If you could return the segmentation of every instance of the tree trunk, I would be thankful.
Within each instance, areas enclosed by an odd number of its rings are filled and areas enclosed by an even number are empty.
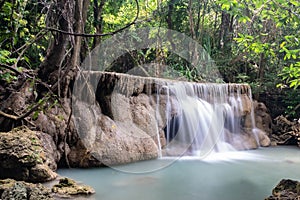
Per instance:
[[[101,34],[103,30],[102,31],[103,27],[102,25],[103,19],[102,14],[103,10],[106,0],[100,0],[100,4],[98,4],[98,0],[94,0],[93,3],[94,3],[93,7],[94,21],[94,26],[96,29],[96,34]],[[100,44],[101,40],[101,38],[97,37],[93,39],[93,48],[94,48]]]
[[[63,93],[63,96],[66,97],[67,95],[68,90],[70,81],[75,77],[77,71],[80,66],[80,56],[82,40],[82,37],[78,36],[74,36],[74,39],[71,41],[74,41],[72,54],[70,64],[67,69],[66,71],[65,82],[64,86],[65,85]],[[77,33],[84,33],[84,28],[86,23],[87,17],[87,13],[90,1],[82,0],[76,0],[75,11],[74,20],[75,18],[74,28],[74,32]]]
[[[168,29],[172,30],[174,29],[173,24],[172,17],[174,9],[175,0],[170,0],[168,8],[168,12],[166,20],[168,28]],[[175,45],[173,41],[172,42],[172,38],[171,33],[169,36],[168,34],[169,42],[170,40],[172,50],[176,49],[175,48]]]
[[[55,85],[53,89],[56,94],[60,96],[66,97],[69,86],[70,81],[75,75],[77,70],[80,65],[80,60],[81,44],[82,38],[78,36],[74,36],[57,32],[56,32],[52,41],[48,48],[48,53],[45,58],[44,62],[42,62],[39,68],[38,75],[41,80],[51,85]],[[52,9],[53,15],[58,15],[55,13],[59,13],[58,25],[58,29],[68,32],[73,33],[83,33],[87,17],[88,8],[90,1],[79,0],[73,1],[63,0],[56,3],[56,7]],[[54,20],[53,24],[57,23]]]
[[[48,52],[44,60],[39,67],[38,76],[42,81],[49,82],[48,80],[51,73],[60,68],[64,59],[65,54],[66,50],[66,47],[69,41],[69,36],[65,34],[59,33],[54,33],[54,37],[50,43],[47,52]],[[70,31],[70,26],[72,22],[68,20],[68,17],[63,13],[72,13],[72,8],[66,5],[68,5],[68,1],[66,0],[62,0],[56,4],[56,8],[51,9],[49,15],[59,15],[58,24],[59,29],[63,30],[64,31]],[[57,22],[53,22],[53,24],[55,23]],[[58,14],[54,13],[57,12]]]
[[[222,10],[221,22],[219,35],[220,41],[219,43],[220,49],[224,50],[229,41],[228,36],[228,34],[230,30],[230,14],[223,11]]]
[[[193,13],[192,4],[192,0],[189,0],[188,5],[188,13],[189,17],[190,33],[192,38],[195,39],[195,33],[194,24]]]
[[[170,0],[168,7],[168,12],[166,21],[167,23],[168,29],[171,29],[172,31],[173,27],[172,16],[173,13],[175,0]]]

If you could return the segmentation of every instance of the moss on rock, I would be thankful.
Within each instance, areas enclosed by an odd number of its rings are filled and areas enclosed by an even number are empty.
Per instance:
[[[36,199],[43,200],[53,200],[50,189],[47,188],[41,184],[35,184],[29,183],[22,181],[18,181],[11,179],[2,179],[4,180],[0,180],[0,199],[5,200],[12,200],[10,199],[21,200],[25,199],[32,200],[38,200]]]
[[[31,130],[26,127],[22,126],[14,129],[9,132],[0,132],[0,178],[13,178],[17,180],[20,180],[32,182],[45,182],[53,179],[57,176],[48,166],[44,164],[46,160],[44,150],[38,137],[37,136],[37,132]]]
[[[81,185],[77,184],[74,180],[67,178],[62,178],[58,181],[60,182],[52,187],[52,192],[57,193],[61,195],[85,195],[94,194],[95,192],[95,190],[89,186],[85,185]]]

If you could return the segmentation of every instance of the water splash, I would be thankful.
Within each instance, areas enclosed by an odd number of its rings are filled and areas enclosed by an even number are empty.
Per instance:
[[[214,152],[221,152],[234,151],[235,149],[229,142],[231,134],[238,134],[242,131],[241,124],[245,109],[242,100],[242,95],[247,95],[251,103],[251,96],[248,95],[251,94],[250,87],[246,85],[212,84],[198,84],[187,82],[173,82],[166,84],[165,89],[167,88],[167,98],[168,102],[166,107],[167,123],[165,130],[167,145],[164,151],[164,155],[174,155],[178,156],[189,155],[197,156],[201,158],[204,158]],[[179,111],[174,115],[168,114],[172,108],[171,99],[176,100],[179,104],[175,104],[180,108],[175,108]],[[251,107],[251,117],[253,114],[253,110]],[[251,126],[255,127],[255,123]]]

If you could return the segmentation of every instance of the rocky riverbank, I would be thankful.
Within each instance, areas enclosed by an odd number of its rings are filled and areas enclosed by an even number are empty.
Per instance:
[[[164,130],[167,123],[167,114],[173,116],[180,115],[177,99],[163,90],[163,79],[156,85],[139,78],[133,78],[127,75],[113,74],[103,74],[100,83],[95,89],[97,102],[88,94],[81,94],[85,101],[78,99],[73,104],[67,99],[62,100],[60,106],[56,105],[38,113],[38,117],[28,116],[28,121],[35,126],[29,128],[22,126],[7,132],[0,132],[0,179],[12,178],[16,180],[37,183],[54,180],[57,176],[55,172],[58,167],[91,167],[108,166],[158,158],[158,145],[164,148],[166,141]],[[237,85],[233,84],[227,88],[235,92],[240,91],[240,102],[243,106],[237,110],[234,117],[240,118],[242,127],[240,134],[232,133],[228,130],[225,131],[225,141],[239,150],[256,148],[260,145],[269,147],[271,137],[273,145],[282,144],[299,144],[299,122],[291,122],[281,117],[275,119],[274,124],[264,103],[256,102],[252,103],[249,94],[249,85],[242,85],[239,90]],[[16,107],[20,108],[19,101],[13,101],[15,94],[9,99],[10,104],[4,104],[6,108]],[[256,125],[255,133],[257,138],[253,137],[252,130],[252,117],[250,112],[254,109],[254,118]],[[171,102],[171,109],[167,110],[167,101]],[[24,93],[24,99],[33,94]],[[160,96],[157,95],[157,90],[161,90]],[[129,86],[123,87],[125,81]],[[119,93],[113,92],[115,87]],[[25,92],[30,88],[24,88]],[[105,86],[109,88],[100,88]]]
[[[266,198],[265,200],[298,200],[300,197],[300,182],[298,181],[287,179],[282,179],[272,191],[272,195]]]
[[[91,187],[83,185],[79,185],[73,180],[66,178],[60,178],[59,180],[55,172],[57,164],[53,158],[53,152],[49,151],[49,143],[54,142],[51,140],[47,141],[48,135],[38,131],[33,131],[24,126],[13,129],[11,132],[0,132],[0,139],[0,199],[4,200],[8,200],[12,199],[19,200],[27,199],[32,200],[41,199],[48,200],[64,198],[76,199],[78,195],[89,195],[95,192]],[[50,184],[48,188],[41,184],[50,181],[59,183],[52,185]]]
[[[51,168],[51,160],[48,159],[53,156],[47,154],[46,150],[46,146],[43,145],[39,137],[42,137],[43,133],[29,130],[27,127],[18,127],[9,132],[1,132],[0,135],[0,178],[13,178],[17,180],[20,180],[32,182],[44,182],[52,180],[56,178],[57,174]]]
[[[300,147],[300,119],[298,120],[291,121],[281,115],[282,116],[279,116],[274,119],[273,132],[271,139],[273,142],[273,144],[280,145],[296,145]]]
[[[86,185],[76,183],[74,180],[67,178],[59,178],[50,184],[44,185],[40,183],[30,183],[23,181],[18,181],[11,179],[4,179],[0,180],[0,200],[23,200],[25,199],[30,200],[38,200],[43,199],[43,200],[66,199],[86,199],[91,195],[95,193],[94,189]]]

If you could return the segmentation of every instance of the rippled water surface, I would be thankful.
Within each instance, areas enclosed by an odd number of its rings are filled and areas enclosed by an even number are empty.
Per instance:
[[[270,195],[273,187],[283,178],[288,178],[300,180],[300,149],[296,147],[270,147],[254,150],[234,153],[216,154],[204,160],[196,159],[192,157],[184,157],[179,159],[169,158],[140,162],[128,165],[111,168],[79,169],[61,169],[57,172],[62,176],[66,176],[93,187],[96,191],[95,195],[91,196],[91,199],[116,200],[135,200],[139,199],[148,200],[256,200],[263,199]]]

